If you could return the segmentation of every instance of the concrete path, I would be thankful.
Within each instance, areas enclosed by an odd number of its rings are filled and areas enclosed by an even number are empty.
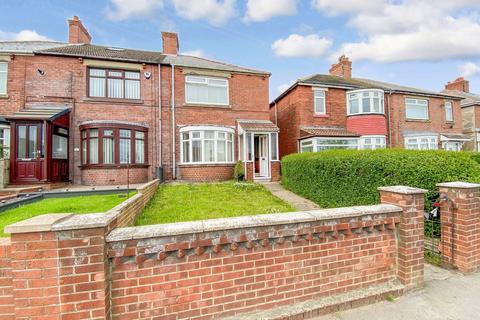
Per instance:
[[[377,319],[400,320],[468,320],[480,319],[480,272],[475,274],[465,276],[459,273],[438,268],[430,265],[426,265],[425,284],[425,289],[404,296],[392,302],[385,301],[380,303],[316,318],[314,320],[368,320]]]
[[[297,210],[302,211],[315,210],[321,208],[317,204],[294,193],[285,189],[279,182],[265,182],[261,184],[263,184],[272,194],[294,206]]]

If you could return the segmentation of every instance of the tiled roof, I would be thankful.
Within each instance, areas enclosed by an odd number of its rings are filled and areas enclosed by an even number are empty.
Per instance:
[[[47,120],[51,121],[66,113],[70,111],[70,107],[64,106],[60,106],[56,105],[54,106],[42,105],[34,106],[20,110],[16,112],[13,115],[5,117],[8,119],[31,120]]]
[[[317,137],[359,137],[360,135],[356,133],[349,131],[342,127],[328,126],[301,126],[300,129],[300,136],[302,139],[308,137],[316,136]]]
[[[49,49],[54,47],[58,47],[68,45],[64,42],[46,41],[0,41],[0,53],[33,53],[34,51],[41,50]]]
[[[165,55],[160,52],[139,50],[102,46],[90,44],[70,44],[64,46],[35,51],[35,53],[42,54],[58,55],[111,60],[158,64],[156,63],[169,64],[174,64],[175,66],[227,71],[234,72],[269,75],[269,73],[264,71],[238,66],[218,61],[186,55]]]
[[[445,90],[441,91],[447,94],[454,95],[458,96],[462,98],[461,105],[463,107],[472,106],[470,105],[480,104],[480,95],[472,93],[469,93],[457,90],[450,90],[445,89]]]
[[[461,134],[440,133],[441,139],[439,140],[443,140],[460,141],[469,141],[471,140],[468,136]]]
[[[244,131],[259,132],[277,132],[280,130],[279,129],[275,124],[270,121],[266,120],[237,120],[240,126]]]

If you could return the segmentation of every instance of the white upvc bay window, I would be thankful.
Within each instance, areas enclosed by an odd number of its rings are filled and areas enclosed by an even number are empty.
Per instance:
[[[428,100],[424,99],[419,99],[407,98],[405,99],[406,119],[417,120],[429,120]]]
[[[438,137],[436,136],[414,136],[410,137],[405,137],[405,149],[416,150],[437,150],[438,148]]]
[[[336,149],[358,149],[358,138],[331,137],[316,137],[312,138],[306,139],[300,142],[300,152],[316,152],[325,150]]]
[[[195,127],[187,128],[181,128],[181,159],[183,164],[219,163],[232,163],[234,155],[233,148],[233,129],[212,127],[213,128],[203,127],[199,128]]]
[[[360,90],[349,91],[347,94],[347,105],[348,115],[367,114],[384,114],[384,94],[382,90],[376,89],[364,89]]]
[[[198,76],[185,76],[185,99],[187,104],[223,105],[229,105],[229,95],[228,80],[223,78],[217,78]]]
[[[361,136],[359,145],[360,149],[370,150],[381,149],[385,149],[386,147],[386,137],[384,136],[375,135],[372,135],[368,136]]]

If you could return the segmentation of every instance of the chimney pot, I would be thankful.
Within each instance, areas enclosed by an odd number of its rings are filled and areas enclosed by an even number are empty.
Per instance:
[[[332,65],[329,71],[330,75],[342,77],[348,79],[352,78],[352,63],[349,59],[349,58],[344,55],[343,55],[339,57],[338,62],[338,63]]]
[[[464,79],[464,77],[458,77],[458,78],[453,81],[454,82],[449,81],[445,86],[445,89],[452,90],[460,91],[464,92],[469,93],[469,81]]]
[[[69,29],[69,38],[68,42],[71,43],[86,43],[90,44],[92,39],[88,31],[85,27],[81,21],[78,16],[73,16],[73,18],[69,20],[68,19]]]

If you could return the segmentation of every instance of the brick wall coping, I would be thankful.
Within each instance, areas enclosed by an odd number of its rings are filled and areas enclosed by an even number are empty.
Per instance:
[[[440,183],[436,184],[437,187],[456,188],[465,189],[480,188],[480,184],[464,182],[456,181],[458,182],[454,182]]]
[[[124,201],[115,207],[104,213],[76,214],[49,214],[37,216],[5,227],[5,232],[10,233],[22,233],[46,231],[54,231],[71,230],[97,228],[107,226],[121,214],[123,208],[142,197],[141,192],[153,184],[157,183],[157,180],[153,180],[137,188],[138,193],[132,197]]]
[[[111,242],[149,238],[174,236],[218,231],[257,227],[261,227],[297,223],[305,223],[317,221],[334,220],[344,218],[356,218],[361,217],[365,220],[371,220],[373,215],[393,213],[401,212],[403,210],[398,206],[386,204],[380,204],[369,206],[360,206],[317,210],[302,212],[296,212],[235,217],[194,221],[134,227],[118,228],[113,230],[107,237],[107,242]]]
[[[402,194],[421,194],[429,192],[427,191],[429,190],[405,186],[398,185],[400,186],[377,187],[379,191],[381,191],[397,193]]]

